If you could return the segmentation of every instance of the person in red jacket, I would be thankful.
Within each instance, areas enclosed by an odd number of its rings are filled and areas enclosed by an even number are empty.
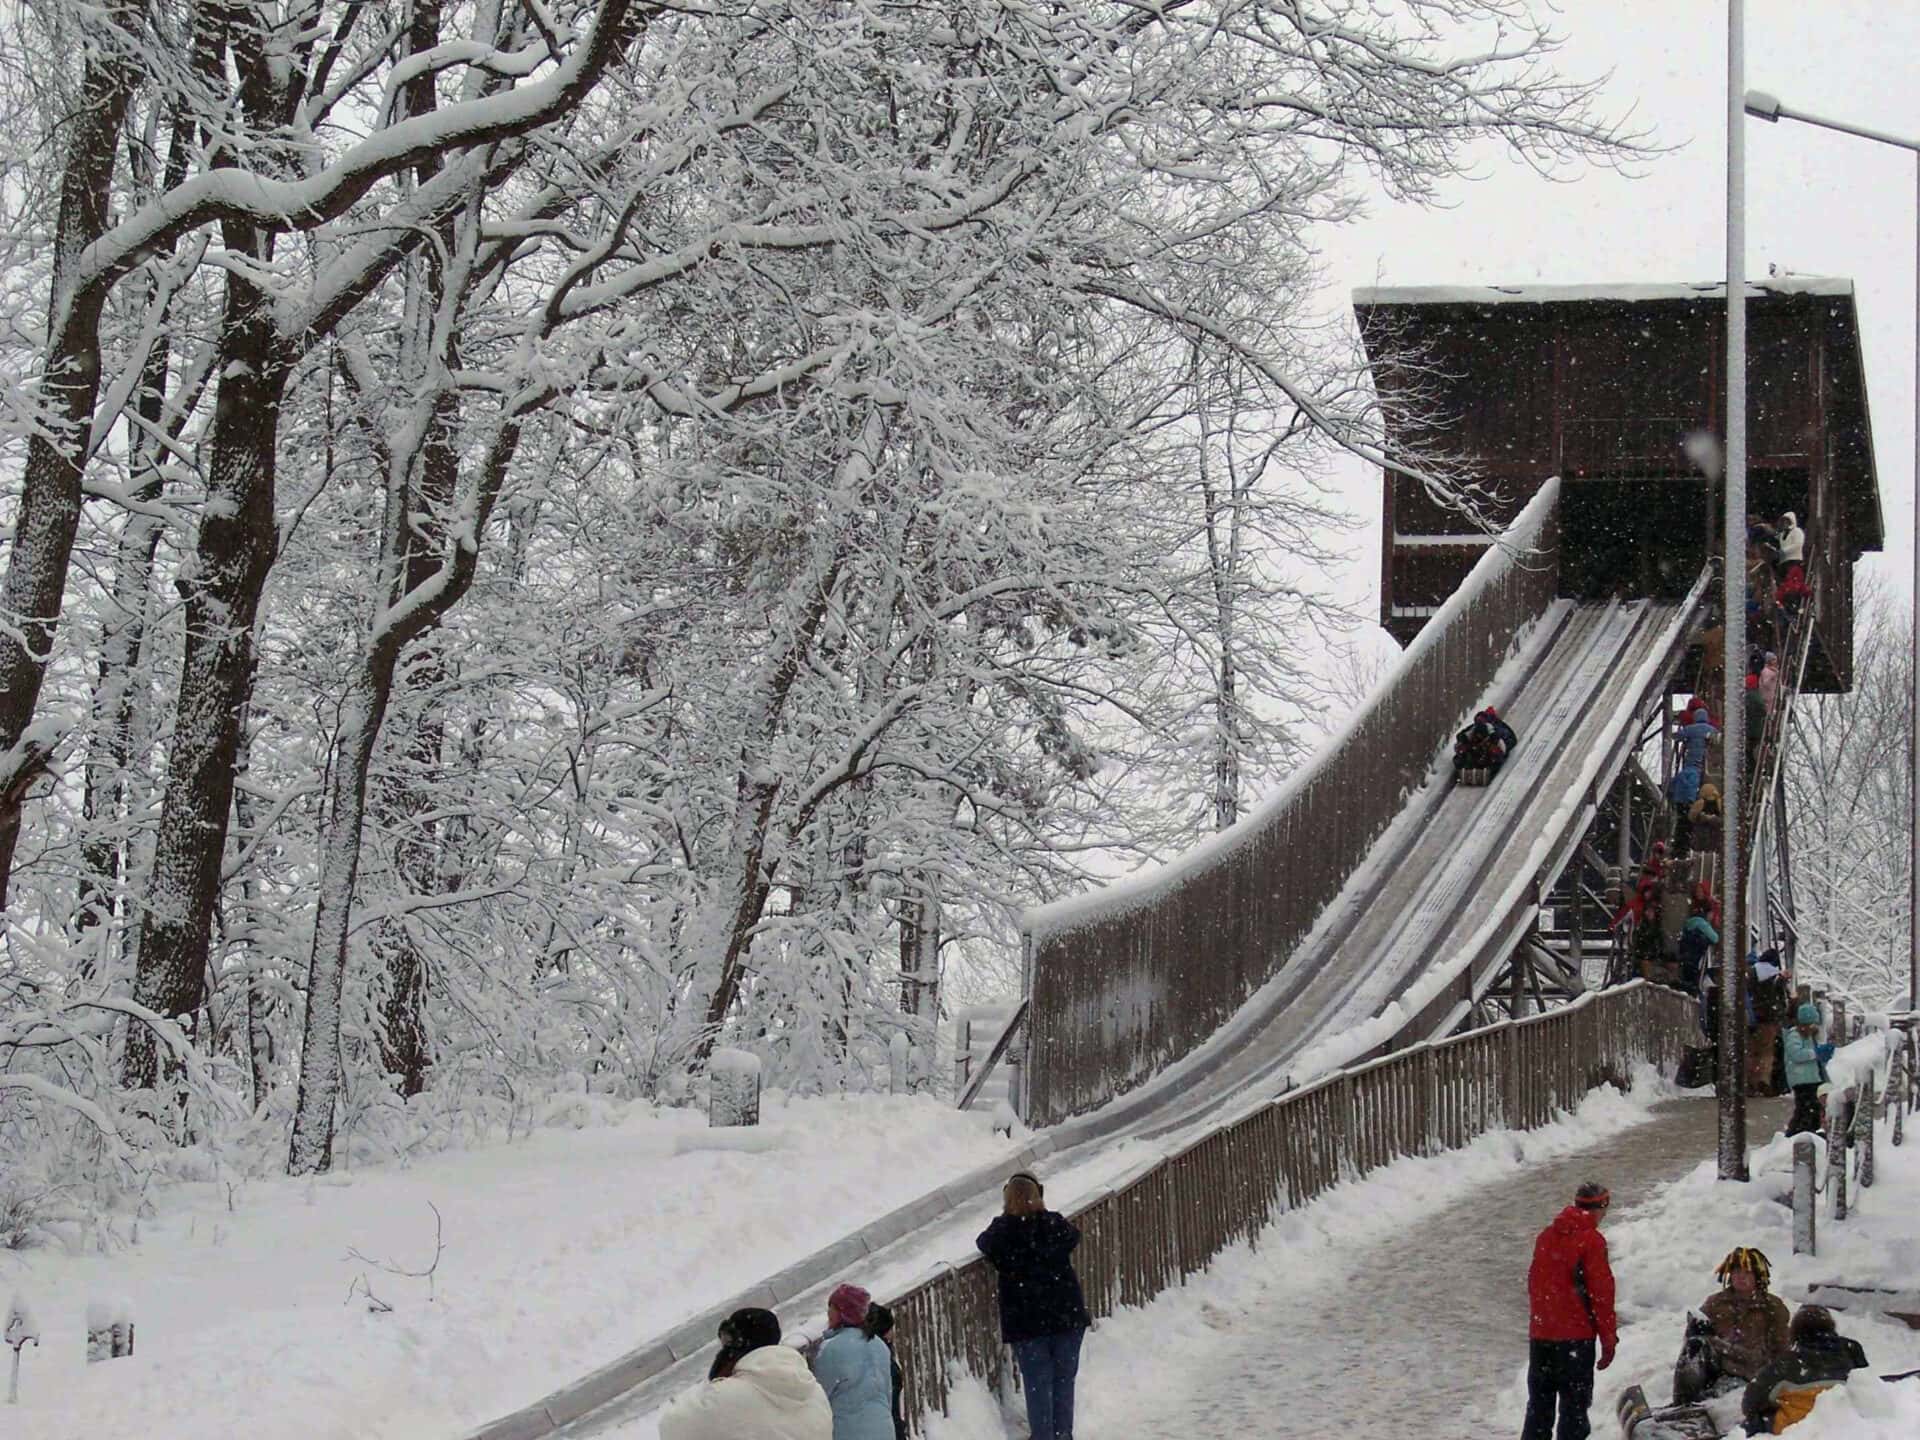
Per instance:
[[[1614,1359],[1617,1341],[1614,1279],[1609,1266],[1606,1242],[1598,1229],[1611,1201],[1606,1187],[1590,1181],[1580,1186],[1573,1202],[1537,1236],[1528,1281],[1530,1306],[1528,1402],[1521,1440],[1585,1440],[1590,1433],[1588,1414],[1595,1386],[1596,1340],[1599,1346],[1598,1369],[1607,1369]]]

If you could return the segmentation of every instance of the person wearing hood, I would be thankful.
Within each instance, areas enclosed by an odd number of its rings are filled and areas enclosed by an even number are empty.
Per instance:
[[[1071,1258],[1081,1233],[1066,1217],[1045,1207],[1043,1186],[1031,1173],[1017,1172],[1003,1186],[1003,1211],[977,1239],[977,1247],[997,1273],[1002,1336],[1014,1352],[1026,1397],[1031,1440],[1072,1440],[1077,1372],[1082,1341],[1091,1321]]]
[[[1614,1279],[1599,1226],[1611,1203],[1606,1186],[1590,1181],[1580,1186],[1574,1199],[1537,1237],[1528,1277],[1530,1314],[1527,1410],[1521,1440],[1585,1440],[1590,1433],[1588,1414],[1593,1395],[1598,1344],[1597,1369],[1609,1368],[1618,1345]]]
[[[1720,734],[1718,728],[1712,724],[1708,710],[1703,706],[1692,712],[1685,723],[1676,727],[1675,734],[1681,740],[1683,766],[1704,772],[1709,741]]]
[[[1780,682],[1780,674],[1776,654],[1770,651],[1765,654],[1762,666],[1757,677],[1757,687],[1766,715],[1771,715],[1778,701]]]
[[[1806,533],[1798,524],[1796,512],[1788,511],[1782,514],[1778,535],[1779,556],[1775,566],[1779,574],[1784,575],[1789,566],[1803,563]]]
[[[834,1440],[834,1418],[826,1396],[798,1351],[782,1344],[778,1318],[766,1309],[745,1308],[735,1311],[719,1328],[720,1351],[706,1382],[675,1398],[661,1414],[659,1440]]]
[[[1687,811],[1689,842],[1691,850],[1711,854],[1719,852],[1722,835],[1723,808],[1721,792],[1714,784],[1702,784],[1698,797]]]
[[[1746,1434],[1780,1434],[1806,1417],[1822,1390],[1845,1384],[1852,1371],[1866,1368],[1869,1362],[1860,1343],[1838,1334],[1832,1312],[1819,1305],[1802,1305],[1794,1315],[1790,1327],[1790,1349],[1759,1372],[1744,1390],[1742,1405]]]
[[[886,1343],[870,1328],[871,1300],[867,1290],[850,1283],[837,1286],[828,1300],[828,1331],[814,1361],[814,1375],[827,1397],[833,1416],[833,1440],[894,1440],[892,1369],[892,1352]]]

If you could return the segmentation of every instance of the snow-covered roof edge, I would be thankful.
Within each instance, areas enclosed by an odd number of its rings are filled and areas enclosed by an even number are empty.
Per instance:
[[[1026,910],[1019,919],[1022,932],[1033,938],[1076,927],[1105,914],[1130,910],[1178,885],[1190,876],[1212,867],[1239,845],[1252,839],[1292,802],[1320,768],[1349,743],[1356,729],[1383,704],[1405,670],[1438,641],[1450,623],[1488,586],[1535,551],[1538,537],[1557,507],[1561,479],[1549,478],[1504,532],[1500,544],[1489,546],[1457,589],[1415,637],[1340,729],[1332,734],[1275,791],[1240,820],[1158,867],[1142,870],[1091,891]]]
[[[1352,291],[1352,304],[1357,307],[1408,305],[1474,304],[1545,304],[1589,301],[1646,302],[1681,300],[1724,300],[1726,291],[1724,280],[1654,284],[1614,284],[1483,286],[1365,287]],[[1826,276],[1773,276],[1746,282],[1750,299],[1772,295],[1800,295],[1824,297],[1851,297],[1856,293],[1852,279]]]

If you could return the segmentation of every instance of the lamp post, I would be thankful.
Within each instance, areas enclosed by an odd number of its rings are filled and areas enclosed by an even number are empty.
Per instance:
[[[1744,158],[1744,0],[1729,0],[1727,114],[1726,246],[1725,266],[1727,373],[1726,455],[1723,482],[1723,811],[1722,902],[1716,1068],[1718,1103],[1717,1165],[1721,1180],[1747,1181],[1745,1082],[1745,1039],[1746,930],[1742,876],[1745,705],[1742,685],[1746,647],[1746,551],[1747,381]]]
[[[1788,119],[1906,150],[1916,156],[1916,280],[1914,474],[1915,534],[1913,583],[1915,610],[1911,641],[1909,776],[1910,869],[1909,874],[1909,1010],[1920,1010],[1920,141],[1794,109],[1764,91],[1746,91],[1742,100],[1745,114],[1773,123]]]

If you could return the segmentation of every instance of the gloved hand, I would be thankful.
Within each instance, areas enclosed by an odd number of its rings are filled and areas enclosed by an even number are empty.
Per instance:
[[[1598,1370],[1607,1370],[1613,1362],[1616,1352],[1616,1345],[1603,1340],[1600,1354],[1597,1364]]]

